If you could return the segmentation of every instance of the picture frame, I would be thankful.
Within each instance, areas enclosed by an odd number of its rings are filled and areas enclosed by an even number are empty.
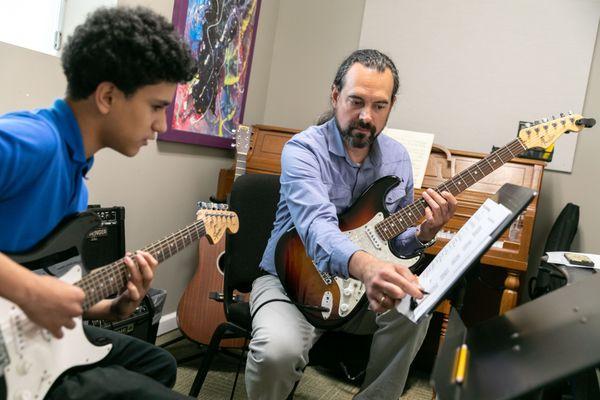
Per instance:
[[[221,148],[229,148],[233,146],[237,126],[242,123],[244,111],[261,0],[232,1],[228,0],[174,0],[173,25],[189,45],[198,65],[198,72],[191,81],[182,84],[178,84],[174,98],[167,110],[167,132],[158,135],[158,140],[186,143]]]

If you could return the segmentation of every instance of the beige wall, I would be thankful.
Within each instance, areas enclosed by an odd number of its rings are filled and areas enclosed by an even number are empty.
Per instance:
[[[302,128],[314,122],[317,116],[328,107],[329,88],[336,68],[343,58],[358,46],[364,1],[330,0],[262,0],[244,121],[249,124],[260,123]],[[122,205],[126,207],[127,249],[136,249],[192,222],[196,201],[205,200],[216,191],[218,169],[230,166],[232,159],[231,151],[174,143],[160,142],[151,144],[130,160],[107,149],[98,154],[89,179],[90,202],[105,205]],[[576,245],[579,249],[600,253],[600,236],[596,232],[600,223],[592,194],[600,192],[600,180],[595,176],[594,153],[600,146],[599,127],[583,132],[578,146],[572,175],[550,172],[545,174],[533,254],[537,254],[553,220],[565,203],[571,201],[581,206],[582,216]],[[17,109],[46,106],[55,98],[63,96],[65,84],[58,58],[0,43],[0,85],[3,89],[0,98],[0,113]],[[174,311],[178,300],[197,265],[196,249],[192,246],[163,264],[158,270],[155,286],[169,290],[164,313]],[[584,111],[591,116],[600,117],[600,58],[597,43]],[[119,0],[120,5],[146,5],[171,18],[173,0]]]
[[[599,168],[596,163],[600,146],[600,124],[593,128],[582,131],[578,140],[572,173],[547,172],[543,179],[543,185],[540,197],[539,212],[534,233],[535,239],[535,244],[531,254],[530,266],[536,262],[542,251],[545,240],[554,220],[569,201],[580,206],[580,215],[579,230],[573,245],[575,250],[600,254],[600,213],[596,196],[600,191],[600,179],[597,173]],[[596,40],[592,64],[583,111],[584,116],[596,118],[600,123],[600,31]]]
[[[346,56],[356,49],[359,41],[364,5],[364,0],[349,1],[345,0],[306,0],[300,1],[282,0],[279,7],[272,61],[264,114],[264,122],[268,124],[300,129],[313,124],[319,115],[329,107],[329,99],[330,89],[337,67]]]

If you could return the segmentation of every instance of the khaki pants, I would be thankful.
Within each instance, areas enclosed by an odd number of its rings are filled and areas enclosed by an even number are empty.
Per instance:
[[[303,371],[308,362],[308,352],[323,332],[311,325],[294,305],[283,302],[271,302],[259,309],[254,317],[252,327],[252,335],[246,367],[245,380],[249,399],[254,400],[264,399],[275,400],[285,399],[291,391],[296,381],[300,380]],[[365,308],[343,327],[342,331],[358,334],[374,333],[364,384],[356,399],[398,399],[402,393],[411,363],[421,345],[426,334],[429,323],[429,317],[416,326],[393,309],[378,315]],[[267,275],[254,280],[250,298],[250,305],[252,314],[263,303],[272,299],[280,299],[289,300],[277,276]]]

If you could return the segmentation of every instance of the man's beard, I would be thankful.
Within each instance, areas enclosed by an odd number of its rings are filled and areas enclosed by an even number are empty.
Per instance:
[[[336,122],[338,129],[340,132],[343,140],[347,143],[349,147],[354,148],[362,148],[369,147],[375,140],[379,133],[376,130],[375,126],[364,122],[360,120],[356,120],[350,123],[347,129],[342,130],[336,116]],[[363,129],[368,129],[370,133],[369,135],[361,132],[354,132],[352,131],[358,128]]]

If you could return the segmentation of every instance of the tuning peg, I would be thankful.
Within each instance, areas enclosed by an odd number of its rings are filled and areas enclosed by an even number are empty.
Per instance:
[[[525,122],[524,124],[524,128],[528,128],[531,127],[532,124],[529,122]]]
[[[558,118],[554,115],[552,115],[551,118],[551,120],[554,120]]]
[[[570,109],[568,112],[568,115],[573,115],[573,113]]]
[[[582,118],[576,121],[576,125],[581,126],[583,126],[587,128],[590,128],[594,126],[596,122],[596,120],[592,118]]]
[[[561,118],[564,118],[565,116],[565,114],[561,112],[560,115]]]
[[[541,121],[545,123],[548,122],[548,118],[544,118],[546,117],[542,118],[542,120]]]

